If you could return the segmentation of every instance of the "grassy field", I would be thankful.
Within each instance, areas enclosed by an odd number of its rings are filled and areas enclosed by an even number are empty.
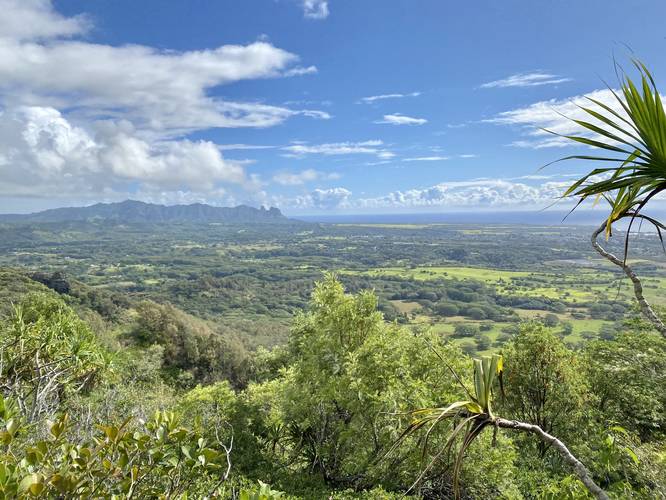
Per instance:
[[[377,268],[364,271],[343,270],[341,273],[354,274],[360,274],[375,277],[379,277],[394,276],[408,279],[419,280],[430,280],[443,278],[464,279],[470,279],[485,282],[491,284],[496,284],[500,279],[509,280],[515,277],[526,277],[532,273],[517,271],[506,271],[480,268],[464,267],[445,267],[418,267],[412,268],[402,267],[391,267]]]
[[[415,323],[427,326],[437,333],[447,337],[452,337],[456,324],[460,323],[481,325],[485,324],[492,327],[488,330],[481,331],[481,335],[490,341],[489,348],[484,350],[478,349],[474,338],[451,338],[452,341],[462,347],[469,344],[474,344],[474,351],[480,354],[487,354],[495,351],[501,344],[500,337],[507,334],[502,330],[516,327],[515,323],[503,322],[473,321],[462,317],[455,317],[449,318],[445,321],[433,321],[429,318],[420,316]],[[575,319],[561,314],[563,320],[569,322],[573,327],[572,333],[561,337],[569,344],[576,345],[584,341],[584,335],[595,338],[603,326],[612,322],[595,319]],[[525,311],[517,310],[524,319],[536,319],[544,315],[544,311]],[[561,331],[561,324],[553,327],[557,331]],[[522,315],[523,312],[534,313]]]
[[[400,300],[393,300],[390,301],[397,310],[401,313],[409,314],[421,309],[421,305],[416,302],[412,302]]]
[[[418,281],[442,279],[477,280],[496,287],[496,293],[558,299],[576,302],[593,301],[601,297],[610,299],[619,298],[625,300],[631,300],[633,293],[630,283],[623,276],[602,270],[577,269],[575,273],[567,274],[561,272],[534,272],[499,270],[483,268],[438,266],[434,267],[387,267],[364,270],[342,270],[340,274],[363,275],[377,278],[393,276]],[[644,279],[644,291],[647,298],[657,304],[666,304],[666,278],[649,277]],[[533,278],[519,280],[515,278]]]
[[[365,270],[346,270],[341,274],[363,275],[375,278],[395,277],[417,281],[448,279],[481,281],[494,288],[496,293],[504,295],[557,299],[573,305],[579,303],[594,302],[600,298],[630,301],[634,298],[629,283],[609,271],[598,269],[578,269],[575,273],[563,271],[561,267],[553,267],[553,272],[528,272],[454,266],[433,267],[388,267]],[[489,342],[489,349],[479,350],[475,338],[453,338],[454,342],[467,350],[483,354],[497,348],[508,334],[502,330],[510,330],[515,324],[504,322],[475,321],[461,316],[448,317],[444,320],[426,315],[418,302],[395,300],[390,301],[400,313],[408,314],[411,323],[430,327],[437,333],[449,337],[453,335],[456,325],[461,323],[487,326],[480,332]],[[556,315],[560,323],[553,328],[562,332],[564,340],[573,345],[579,344],[587,338],[596,337],[604,326],[612,325],[612,321],[572,316],[573,308],[566,312],[555,314],[550,311],[514,308],[515,311],[522,320],[543,319],[547,315]],[[656,304],[666,300],[666,278],[647,278],[645,292]],[[567,323],[571,325],[571,332],[565,334],[564,328]]]

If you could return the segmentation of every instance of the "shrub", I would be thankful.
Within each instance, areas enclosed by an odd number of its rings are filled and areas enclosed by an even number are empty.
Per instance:
[[[2,357],[0,364],[0,380],[4,390],[17,401],[25,418],[33,422],[43,415],[50,415],[57,411],[61,403],[71,395],[92,388],[99,373],[107,367],[109,360],[106,352],[99,344],[87,325],[60,299],[48,294],[34,293],[26,295],[9,320],[0,330],[0,350]]]
[[[472,337],[476,336],[480,334],[480,330],[479,326],[475,324],[465,323],[457,323],[454,328],[453,337],[457,338]]]
[[[442,316],[448,317],[455,316],[459,314],[459,308],[455,304],[448,302],[440,302],[435,305],[435,309],[436,313]]]
[[[472,307],[468,309],[467,309],[465,313],[466,315],[472,319],[477,320],[481,320],[486,319],[487,316],[485,312],[482,308],[478,307]]]

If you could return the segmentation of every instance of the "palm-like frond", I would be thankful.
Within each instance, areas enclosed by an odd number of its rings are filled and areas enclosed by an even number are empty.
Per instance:
[[[454,421],[453,427],[443,448],[423,470],[408,492],[416,486],[443,453],[449,453],[459,437],[462,437],[462,442],[456,454],[453,470],[455,494],[459,496],[458,478],[460,473],[464,456],[467,449],[488,424],[493,421],[491,403],[494,385],[498,380],[502,391],[503,357],[496,354],[491,357],[485,356],[480,359],[474,359],[474,394],[472,395],[462,382],[461,378],[453,372],[456,379],[471,399],[458,401],[442,407],[425,408],[411,411],[412,422],[403,432],[385,455],[391,454],[406,438],[423,429],[427,430],[420,440],[422,448],[422,460],[426,456],[430,435],[437,425],[448,419]]]
[[[640,84],[638,88],[628,76],[622,76],[620,95],[609,87],[625,115],[598,100],[587,98],[590,102],[601,108],[602,112],[586,107],[579,107],[588,115],[598,121],[598,125],[586,120],[572,120],[588,133],[592,133],[594,138],[583,135],[568,135],[554,134],[604,152],[598,155],[571,155],[557,161],[574,159],[601,163],[605,165],[593,169],[571,185],[563,195],[579,197],[579,201],[575,208],[590,197],[603,197],[610,203],[611,211],[607,220],[606,235],[610,235],[612,223],[624,217],[636,218],[651,199],[666,189],[666,114],[653,77],[642,62],[633,61],[640,74]]]

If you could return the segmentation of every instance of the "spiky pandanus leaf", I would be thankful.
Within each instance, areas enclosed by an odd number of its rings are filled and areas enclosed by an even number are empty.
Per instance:
[[[437,425],[446,420],[462,419],[452,429],[444,446],[431,462],[425,467],[408,492],[418,484],[442,454],[449,453],[460,437],[462,440],[454,461],[454,492],[459,498],[459,476],[466,451],[476,438],[493,419],[491,408],[491,403],[493,387],[498,380],[502,385],[503,359],[501,355],[494,354],[473,360],[474,370],[474,394],[472,395],[463,384],[461,378],[454,373],[456,379],[471,399],[458,401],[445,406],[414,410],[408,413],[412,418],[410,425],[406,428],[389,450],[385,456],[394,451],[406,438],[423,429],[427,429],[423,438],[419,440],[422,447],[422,460],[426,456],[430,435]]]
[[[602,151],[599,155],[571,155],[557,161],[575,159],[595,163],[603,163],[603,167],[595,168],[573,183],[563,196],[579,197],[573,211],[589,198],[604,199],[610,204],[610,211],[603,225],[593,233],[592,245],[600,255],[621,268],[633,284],[634,294],[642,312],[655,328],[666,338],[666,324],[655,312],[644,296],[641,280],[627,262],[633,225],[636,219],[654,226],[666,254],[662,230],[666,230],[666,226],[656,219],[642,213],[650,201],[666,190],[666,115],[660,94],[651,73],[640,61],[634,60],[634,64],[640,76],[640,84],[636,85],[629,77],[623,74],[620,84],[621,90],[619,94],[609,87],[622,111],[618,112],[600,101],[588,99],[604,111],[600,112],[587,107],[579,106],[585,113],[598,121],[599,125],[583,120],[572,120],[588,134],[594,134],[594,138],[578,135],[563,135],[568,139]],[[597,241],[597,237],[604,231],[607,241],[612,233],[612,224],[626,217],[630,220],[624,239],[624,254],[621,259],[604,249]]]
[[[601,163],[608,166],[594,168],[571,185],[563,195],[578,197],[579,201],[575,208],[590,197],[604,197],[611,206],[606,225],[606,237],[610,236],[612,224],[623,217],[631,217],[631,225],[651,199],[666,189],[666,115],[662,101],[651,73],[641,61],[633,60],[640,75],[640,90],[629,76],[622,75],[620,95],[609,87],[624,115],[596,99],[587,99],[604,111],[600,112],[589,107],[579,106],[585,113],[598,121],[600,125],[584,120],[572,120],[588,133],[592,133],[595,138],[582,135],[557,135],[604,152],[598,155],[571,155],[557,161],[573,159]],[[625,259],[629,234],[629,230],[625,242]],[[650,223],[655,223],[649,218],[643,219]],[[659,232],[663,228],[656,226]]]

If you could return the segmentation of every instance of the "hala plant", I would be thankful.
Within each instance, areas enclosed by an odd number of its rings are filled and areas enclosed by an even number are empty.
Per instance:
[[[474,360],[474,391],[469,390],[454,370],[449,369],[467,395],[467,399],[455,402],[443,407],[418,409],[410,412],[413,421],[401,435],[389,452],[393,451],[398,446],[409,436],[423,429],[427,429],[422,439],[424,457],[426,452],[430,435],[437,425],[451,419],[453,428],[444,447],[422,472],[410,489],[415,487],[440,456],[451,451],[457,442],[461,441],[455,456],[453,469],[454,491],[456,498],[460,498],[459,477],[466,451],[487,426],[492,426],[495,430],[502,428],[534,434],[542,441],[550,445],[560,453],[565,462],[571,466],[575,474],[594,497],[601,500],[608,500],[608,495],[593,480],[589,471],[569,450],[563,442],[536,425],[514,420],[504,419],[494,415],[492,409],[493,390],[497,384],[503,393],[502,377],[503,371],[503,357],[497,354]]]
[[[11,395],[23,417],[30,422],[53,415],[68,395],[84,392],[94,385],[96,379],[109,365],[110,359],[108,354],[99,344],[90,328],[61,300],[46,294],[30,294],[16,307],[8,321],[0,327],[0,394]]]
[[[643,295],[642,283],[627,261],[628,246],[632,225],[638,219],[654,226],[663,245],[662,231],[666,229],[662,223],[643,213],[649,202],[666,189],[666,114],[654,80],[647,68],[641,62],[634,60],[634,64],[639,72],[641,81],[639,87],[626,75],[622,75],[620,95],[609,87],[618,104],[617,110],[598,100],[587,98],[592,104],[598,106],[597,110],[587,107],[580,107],[595,123],[583,120],[572,120],[582,128],[583,135],[564,135],[565,138],[601,151],[598,155],[574,155],[563,158],[557,161],[576,159],[603,165],[590,171],[569,187],[564,196],[578,197],[577,207],[588,198],[604,198],[610,205],[610,213],[605,221],[592,235],[592,245],[601,256],[620,267],[632,282],[635,295],[642,312],[662,336],[666,337],[666,325],[654,311]],[[621,259],[604,249],[597,241],[599,234],[605,233],[607,240],[612,234],[612,224],[627,218],[629,222],[624,244],[624,255]]]

